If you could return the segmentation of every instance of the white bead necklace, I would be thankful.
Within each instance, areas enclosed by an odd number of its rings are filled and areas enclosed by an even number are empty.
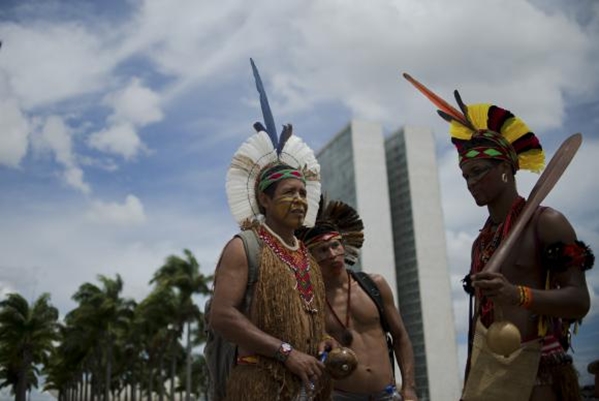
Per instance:
[[[292,246],[289,245],[276,233],[265,223],[263,223],[263,225],[270,234],[279,240],[280,243],[286,248],[292,251],[297,251],[299,248],[299,242],[295,236],[293,237],[294,239],[295,244]]]

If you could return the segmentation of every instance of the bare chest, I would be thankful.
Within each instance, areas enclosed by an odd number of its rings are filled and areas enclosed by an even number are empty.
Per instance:
[[[505,276],[510,283],[529,286],[535,288],[542,288],[544,285],[545,275],[541,263],[541,251],[533,229],[529,226],[523,233],[509,258],[503,265],[500,272]]]
[[[356,282],[351,283],[351,291],[337,291],[334,293],[327,293],[327,298],[328,302],[326,319],[327,329],[331,332],[339,331],[345,328],[360,331],[367,330],[372,327],[380,327],[380,318],[377,307],[372,300]]]

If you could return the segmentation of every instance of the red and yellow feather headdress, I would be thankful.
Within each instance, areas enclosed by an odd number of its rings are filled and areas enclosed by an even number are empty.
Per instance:
[[[465,146],[475,138],[480,137],[496,142],[498,147],[506,149],[505,155],[498,157],[512,162],[514,170],[523,169],[535,172],[539,172],[543,169],[545,161],[545,155],[538,139],[523,120],[513,115],[510,111],[491,104],[481,104],[465,105],[458,91],[453,92],[460,109],[455,108],[405,72],[403,76],[439,108],[438,113],[443,119],[450,123],[450,131],[451,139],[460,154],[460,162],[482,154],[477,150],[472,150]],[[483,157],[494,158],[493,154],[488,154]]]

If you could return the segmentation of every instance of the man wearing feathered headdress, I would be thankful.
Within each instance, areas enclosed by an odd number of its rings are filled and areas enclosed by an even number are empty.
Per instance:
[[[357,356],[358,362],[356,370],[346,378],[334,382],[333,401],[385,400],[400,400],[399,392],[405,401],[417,401],[415,385],[413,349],[398,308],[395,305],[390,287],[382,276],[353,271],[345,266],[355,263],[364,240],[363,223],[355,209],[340,201],[326,201],[322,199],[314,227],[304,227],[297,232],[297,236],[304,242],[321,267],[326,290],[326,329],[341,345],[351,348]],[[398,392],[394,375],[395,357],[398,362],[401,372],[402,387]]]
[[[487,207],[489,216],[473,244],[471,269],[465,280],[465,289],[476,301],[477,307],[470,314],[469,347],[463,400],[543,400],[580,400],[578,381],[571,356],[566,353],[569,346],[570,324],[579,321],[588,313],[590,302],[584,272],[592,267],[594,259],[589,247],[578,240],[572,226],[560,212],[548,207],[538,207],[520,235],[515,249],[501,265],[499,272],[484,271],[485,265],[514,226],[527,202],[517,191],[515,176],[518,170],[525,169],[537,172],[544,167],[544,154],[538,139],[522,120],[503,108],[488,104],[465,105],[456,90],[455,95],[461,111],[454,108],[411,77],[403,75],[440,108],[439,114],[451,124],[450,133],[459,155],[459,164],[464,180],[477,205]],[[517,331],[516,350],[505,356],[495,352],[502,347],[507,334]]]
[[[319,166],[313,153],[300,138],[294,136],[290,125],[285,126],[282,135],[277,136],[273,119],[257,69],[251,61],[261,102],[266,128],[260,123],[254,124],[258,133],[247,140],[235,154],[227,175],[226,190],[231,211],[244,232],[232,239],[225,247],[216,270],[215,285],[209,319],[210,326],[227,340],[237,345],[235,363],[229,375],[226,388],[226,399],[232,401],[265,401],[330,400],[330,382],[317,355],[336,343],[325,335],[324,290],[320,269],[305,247],[294,235],[294,230],[304,224],[313,224],[320,194]],[[252,247],[242,238],[244,233],[253,236],[256,246]]]

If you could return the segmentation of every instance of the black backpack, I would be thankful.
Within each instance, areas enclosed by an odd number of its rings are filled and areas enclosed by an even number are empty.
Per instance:
[[[231,370],[235,363],[237,351],[237,346],[229,342],[211,328],[210,323],[210,313],[212,298],[209,298],[205,304],[204,315],[204,320],[206,331],[206,343],[203,351],[209,375],[209,386],[208,388],[209,400],[215,401],[219,401],[225,398],[227,380]],[[248,262],[248,280],[244,300],[241,311],[247,313],[250,305],[254,290],[254,286],[258,279],[259,271],[259,261],[261,245],[256,234],[253,230],[247,230],[239,233],[235,236],[240,238],[243,242]]]
[[[368,273],[362,272],[358,272],[348,269],[348,270],[353,278],[370,297],[376,305],[379,313],[381,325],[386,337],[389,357],[394,376],[395,376],[395,362],[393,344],[393,339],[390,333],[390,327],[385,317],[383,300],[379,289]]]

